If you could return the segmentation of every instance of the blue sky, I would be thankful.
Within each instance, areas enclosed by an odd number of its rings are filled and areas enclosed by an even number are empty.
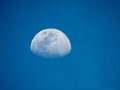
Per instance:
[[[40,1],[34,0],[0,0],[0,18],[1,22],[0,31],[1,48],[0,53],[1,58],[0,61],[0,90],[119,90],[120,88],[120,1],[116,0],[56,0],[38,0]],[[35,55],[30,51],[30,45],[31,41],[35,34],[41,30],[47,28],[55,28],[59,29],[66,34],[69,38],[71,42],[72,46],[72,50],[70,54],[62,58],[50,59],[45,59]]]

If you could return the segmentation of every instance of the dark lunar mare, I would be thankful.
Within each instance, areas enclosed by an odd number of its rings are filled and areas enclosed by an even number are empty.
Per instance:
[[[54,56],[49,53],[49,51],[47,50],[47,47],[49,44],[53,42],[50,41],[50,38],[55,37],[55,34],[53,32],[49,32],[48,35],[45,37],[43,39],[42,41],[39,41],[39,44],[37,44],[38,46],[36,46],[40,48],[40,51],[42,51],[42,52],[40,52],[42,56],[42,55],[47,57],[47,56],[50,56],[53,57]],[[59,54],[56,54],[57,57]],[[53,41],[55,41],[56,40],[56,38]],[[55,54],[54,54],[55,55]]]

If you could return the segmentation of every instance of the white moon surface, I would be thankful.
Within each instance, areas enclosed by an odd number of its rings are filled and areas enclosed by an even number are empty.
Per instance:
[[[47,58],[52,57],[62,57],[68,54],[69,52],[70,54],[71,49],[71,45],[70,41],[66,35],[61,31],[57,29],[49,28],[51,29],[45,29],[37,33],[32,40],[30,47],[30,48],[32,52],[43,57],[49,57]]]

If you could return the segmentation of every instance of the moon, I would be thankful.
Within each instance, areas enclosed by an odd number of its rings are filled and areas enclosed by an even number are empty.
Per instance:
[[[51,28],[47,29],[42,30],[36,34],[33,38],[31,42],[30,48],[33,53],[40,56],[45,57],[51,58],[51,57],[55,58],[53,57],[62,57],[68,54],[69,52],[70,54],[71,49],[71,45],[70,41],[66,35],[61,31],[57,29]]]

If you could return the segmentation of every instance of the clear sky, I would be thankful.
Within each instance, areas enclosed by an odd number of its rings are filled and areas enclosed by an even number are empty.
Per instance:
[[[0,90],[120,90],[120,1],[118,0],[59,0],[0,0],[0,44],[1,48],[0,53]],[[47,28],[55,28],[59,29],[66,34],[69,38],[71,42],[72,46],[72,50],[70,54],[62,58],[50,59],[45,59],[35,55],[35,54],[31,53],[30,49],[30,45],[31,41],[35,34],[41,30]]]

